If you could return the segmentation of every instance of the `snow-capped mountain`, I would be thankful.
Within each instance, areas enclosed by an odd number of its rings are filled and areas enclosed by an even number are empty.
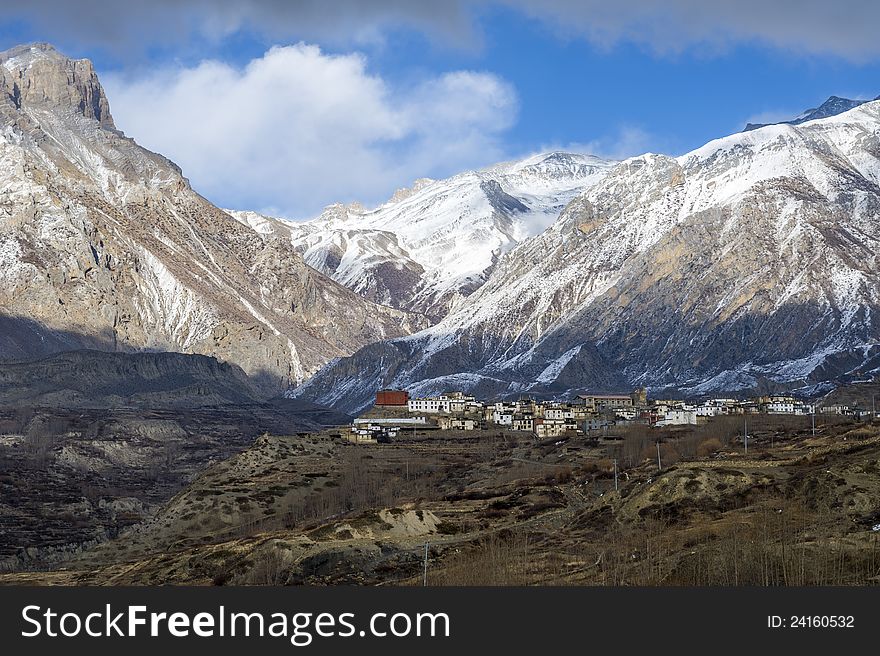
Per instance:
[[[192,190],[176,164],[141,147],[116,129],[105,94],[89,60],[71,60],[44,43],[0,52],[0,322],[0,358],[23,358],[86,346],[108,350],[155,349],[210,354],[235,363],[274,386],[300,382],[329,360],[380,339],[399,336],[426,325],[422,319],[396,309],[375,305],[307,266],[286,239],[266,239],[215,207]]]
[[[818,107],[808,109],[790,120],[778,122],[772,124],[778,124],[783,123],[791,125],[798,125],[813,120],[835,116],[861,105],[869,101],[844,98],[837,96],[831,96],[823,103]],[[771,124],[763,123],[748,123],[743,131],[748,131],[760,128]],[[873,100],[880,100],[879,96]]]
[[[417,394],[464,388],[486,395],[529,393],[556,395],[584,389],[623,389],[636,384],[657,388],[675,386],[689,394],[751,388],[772,383],[793,387],[814,386],[846,376],[880,371],[880,104],[871,101],[839,115],[796,125],[773,125],[719,139],[678,158],[648,154],[618,163],[596,185],[572,201],[549,229],[517,246],[500,259],[486,283],[441,322],[414,335],[367,346],[353,356],[330,364],[293,394],[351,410],[365,406],[374,390],[385,386],[406,388]]]
[[[374,302],[418,312],[437,320],[483,284],[501,256],[527,238],[539,233],[552,223],[570,200],[599,182],[614,162],[582,154],[550,152],[476,171],[466,172],[444,180],[419,179],[412,188],[399,190],[388,202],[370,211],[358,205],[331,205],[316,219],[302,223],[273,224],[274,230],[289,234],[294,245],[308,264]],[[240,220],[264,231],[272,219],[249,213],[233,213]]]

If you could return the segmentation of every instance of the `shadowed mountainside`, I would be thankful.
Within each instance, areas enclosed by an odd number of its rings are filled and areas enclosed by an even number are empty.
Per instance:
[[[268,399],[238,366],[206,356],[175,353],[108,353],[89,349],[52,355],[32,362],[0,362],[0,568],[23,568],[63,560],[87,546],[99,543],[150,515],[206,468],[248,447],[263,433],[293,434],[310,432],[349,422],[349,416],[306,402],[280,398]]]
[[[106,407],[129,406],[152,407],[185,407],[253,403],[264,401],[264,396],[237,365],[222,362],[208,356],[173,353],[109,353],[91,350],[80,350],[55,354],[36,361],[0,363],[0,405],[31,405],[65,407]]]

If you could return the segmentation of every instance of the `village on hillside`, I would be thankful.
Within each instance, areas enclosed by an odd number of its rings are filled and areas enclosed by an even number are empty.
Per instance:
[[[606,432],[612,427],[639,425],[654,427],[695,425],[717,416],[762,414],[781,415],[824,415],[870,416],[872,412],[844,405],[812,405],[790,396],[779,395],[763,396],[746,399],[714,398],[695,403],[672,399],[648,399],[646,389],[640,388],[629,394],[596,394],[578,395],[566,402],[537,400],[526,397],[517,400],[485,401],[459,391],[448,392],[435,397],[412,398],[407,391],[388,389],[377,392],[374,406],[351,423],[349,440],[358,443],[381,443],[390,441],[401,435],[401,431],[421,431],[430,430],[453,431],[506,430],[531,433],[538,439]]]

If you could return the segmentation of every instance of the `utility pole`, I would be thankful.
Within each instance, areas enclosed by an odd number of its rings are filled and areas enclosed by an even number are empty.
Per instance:
[[[744,417],[744,451],[746,455],[748,452],[748,442],[747,421],[747,417]]]
[[[615,491],[618,491],[618,477],[617,464],[617,460],[616,457],[613,461],[614,469],[614,487]]]
[[[657,448],[657,452],[658,470],[662,471],[661,455],[660,448],[660,443],[659,438],[656,443]]]
[[[425,546],[424,556],[423,577],[423,587],[427,587],[427,576],[428,554],[429,544],[427,541],[424,546]]]
[[[811,414],[812,422],[812,436],[815,436],[816,432],[815,419],[815,406],[814,404],[813,409],[813,410]]]

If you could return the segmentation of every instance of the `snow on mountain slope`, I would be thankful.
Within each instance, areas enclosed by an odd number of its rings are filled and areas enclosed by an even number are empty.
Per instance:
[[[235,219],[241,224],[250,228],[259,234],[269,236],[289,236],[290,233],[285,221],[251,211],[244,211],[228,209],[222,210]]]
[[[392,308],[375,305],[305,265],[287,239],[269,239],[260,220],[245,227],[195,193],[174,163],[142,148],[115,128],[103,90],[89,61],[66,58],[49,45],[39,44],[0,52],[0,244],[0,320],[9,331],[0,342],[0,358],[27,358],[60,350],[87,347],[109,350],[156,349],[210,354],[236,363],[277,391],[302,380],[333,357],[348,354],[367,343],[404,334],[425,325],[423,319]]]
[[[303,223],[287,222],[293,244],[309,264],[371,300],[426,314],[437,321],[483,284],[499,258],[523,240],[542,231],[555,220],[562,208],[574,197],[597,183],[614,163],[587,155],[553,152],[460,174],[445,180],[420,180],[410,189],[399,190],[390,201],[371,211],[357,205],[336,205],[328,207],[317,219]]]
[[[383,230],[338,228],[327,230],[313,223],[300,223],[268,217],[251,212],[226,210],[242,223],[263,234],[271,235],[290,241],[308,265],[333,277],[336,281],[371,301],[391,307],[402,307],[401,299],[410,299],[424,272],[423,267],[412,259],[399,243],[397,234]],[[323,216],[340,215],[363,210],[355,206],[334,205],[326,209]]]
[[[637,383],[655,387],[674,386],[697,393],[774,384],[809,385],[880,368],[880,104],[872,101],[834,117],[793,125],[774,125],[716,140],[679,158],[648,154],[619,163],[596,185],[572,201],[549,229],[517,246],[500,259],[486,283],[441,322],[414,335],[368,347],[326,367],[295,394],[318,400],[331,399],[333,389],[362,390],[359,395],[349,393],[342,407],[356,409],[376,387],[389,386],[441,391],[455,381],[461,386],[501,394],[535,393],[555,395],[582,389],[622,389]]]

